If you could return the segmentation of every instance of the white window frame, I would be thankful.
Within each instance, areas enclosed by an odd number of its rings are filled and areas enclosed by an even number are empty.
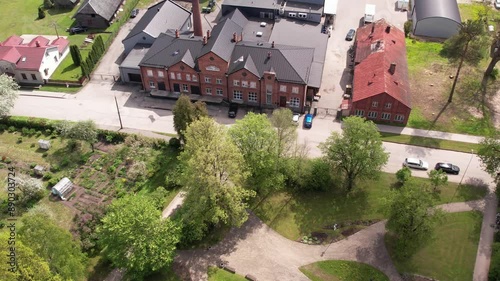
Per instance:
[[[192,77],[191,76],[193,82],[197,82],[198,81],[197,76],[196,74],[193,74]]]
[[[385,106],[383,106],[387,109],[391,109],[392,107],[392,103],[385,103]]]
[[[240,86],[240,81],[238,80],[233,80],[233,86],[238,86],[236,87]]]
[[[216,78],[216,84],[221,85],[222,85],[222,79],[220,78]]]
[[[257,87],[257,83],[252,81],[250,81],[249,87],[252,88],[257,88],[256,85]]]
[[[286,92],[287,90],[287,86],[285,85],[280,85],[280,92]]]
[[[205,78],[205,83],[211,83],[211,77],[207,76],[205,76],[204,80]]]
[[[186,74],[186,79],[187,81],[191,81],[191,75],[190,74]]]
[[[248,86],[248,81],[242,80],[241,83],[241,87],[243,87],[247,88]]]
[[[357,109],[355,112],[356,117],[357,116],[364,117],[364,110]]]
[[[182,84],[182,91],[185,92],[189,92],[189,88],[187,84]]]
[[[182,80],[182,73],[177,73],[177,80]]]
[[[158,72],[157,70],[158,77],[159,77],[163,78],[164,76],[164,75],[163,71],[159,70]]]
[[[258,96],[256,92],[249,92],[248,95],[248,101],[251,102],[257,102],[258,100]]]
[[[170,78],[173,80],[175,80],[176,77],[174,72],[171,72],[170,74]]]
[[[300,107],[300,98],[296,97],[292,97],[290,100],[290,106],[293,107],[297,108]]]
[[[383,112],[381,115],[381,119],[384,120],[390,120],[391,116],[391,113],[389,113]]]
[[[404,121],[404,115],[398,114],[396,114],[394,120],[400,122]]]
[[[292,93],[294,94],[298,94],[299,92],[299,87],[294,86],[293,88],[292,86]]]
[[[208,95],[212,95],[212,88],[207,87],[205,93]]]
[[[155,89],[156,87],[156,85],[154,81],[149,81],[149,85],[151,89]]]
[[[378,101],[373,101],[372,103],[372,107],[375,108],[377,108],[379,104]]]
[[[149,77],[153,77],[154,76],[153,71],[154,70],[148,69],[147,70],[147,76]]]
[[[243,95],[242,91],[238,90],[234,90],[233,93],[233,99],[236,100],[241,100],[243,99]]]
[[[378,115],[378,112],[374,111],[369,111],[367,117],[372,119],[376,119]]]
[[[223,89],[219,88],[217,88],[216,91],[216,95],[221,96],[223,96]]]

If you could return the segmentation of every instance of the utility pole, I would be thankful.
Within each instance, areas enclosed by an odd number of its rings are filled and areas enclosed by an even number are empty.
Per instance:
[[[119,109],[119,106],[118,105],[116,96],[114,96],[116,106],[118,114],[120,125],[120,129],[123,129],[122,121]]]
[[[53,27],[54,26],[57,37],[58,39],[59,37],[57,27],[57,23],[56,22],[52,22]]]

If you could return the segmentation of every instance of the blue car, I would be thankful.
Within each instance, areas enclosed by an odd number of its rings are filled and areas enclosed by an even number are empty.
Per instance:
[[[304,127],[307,128],[311,128],[312,126],[313,119],[313,115],[311,114],[306,114],[304,118]]]

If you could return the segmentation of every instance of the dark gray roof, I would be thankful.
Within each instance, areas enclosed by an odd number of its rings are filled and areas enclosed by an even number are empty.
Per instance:
[[[241,58],[243,55],[245,64],[250,56],[258,73],[257,77],[262,77],[265,71],[272,71],[276,73],[276,78],[280,81],[307,84],[309,79],[310,68],[313,61],[314,49],[301,47],[281,45],[275,45],[273,49],[269,43],[262,43],[242,41],[237,44],[231,57],[231,62],[229,67],[228,74],[241,69]],[[256,71],[251,69],[252,66],[249,62],[247,70],[251,72]]]
[[[446,18],[450,19],[460,24],[461,24],[461,19],[459,10],[458,5],[456,0],[413,0],[416,16],[416,20],[419,21],[426,18],[433,18],[437,17]]]
[[[236,43],[232,41],[233,37],[233,32],[240,36],[244,28],[242,27],[230,19],[229,18],[225,18],[214,27],[210,38],[205,46],[204,45],[200,55],[200,57],[210,52],[214,53],[225,61],[229,61],[230,57]]]
[[[167,0],[158,3],[148,8],[144,15],[129,33],[123,41],[127,40],[129,38],[141,33],[143,31],[154,38],[158,37],[160,33],[165,32],[170,29],[180,29],[187,19],[191,17],[191,12],[174,2]]]
[[[126,68],[139,69],[139,64],[144,57],[147,53],[152,45],[138,44],[134,46],[134,47],[124,60],[120,65],[120,68]]]
[[[239,9],[235,9],[232,11],[226,16],[222,18],[221,18],[220,22],[221,22],[227,18],[231,19],[234,22],[243,28],[248,24],[248,19],[243,15]]]
[[[78,14],[96,14],[109,21],[112,19],[115,13],[123,0],[87,0],[81,4],[75,15]]]
[[[242,69],[245,69],[256,76],[260,78],[261,76],[250,54],[245,57],[242,54],[242,56],[238,58],[229,65],[228,74],[233,73]]]
[[[170,33],[162,33],[155,41],[148,52],[144,57],[140,64],[143,66],[154,66],[169,67],[181,61],[194,68],[195,66],[195,61],[199,55],[202,48],[202,39],[199,37],[193,37],[185,35],[181,35],[179,38],[175,38],[175,35]]]
[[[282,2],[279,0],[224,0],[223,5],[239,7],[250,7],[254,8],[271,9],[275,9],[279,8],[279,6],[278,2]]]

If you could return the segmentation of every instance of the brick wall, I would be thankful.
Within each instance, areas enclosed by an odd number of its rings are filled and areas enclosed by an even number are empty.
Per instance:
[[[361,117],[362,116],[375,122],[384,123],[393,123],[406,124],[408,120],[411,109],[397,100],[387,94],[383,93],[360,101],[354,102],[351,111],[351,115],[361,114],[362,113],[358,111],[363,111]],[[404,120],[397,119],[396,120],[396,116],[402,116]]]

